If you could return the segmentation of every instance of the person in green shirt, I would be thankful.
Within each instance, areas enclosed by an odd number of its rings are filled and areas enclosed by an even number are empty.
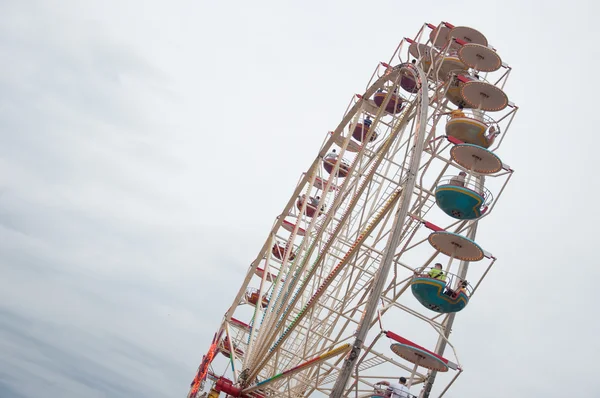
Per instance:
[[[432,278],[444,281],[446,280],[446,276],[442,269],[442,267],[441,263],[436,263],[433,268],[429,271],[428,276]]]

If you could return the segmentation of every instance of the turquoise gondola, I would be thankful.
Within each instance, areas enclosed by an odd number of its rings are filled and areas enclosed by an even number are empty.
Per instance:
[[[481,216],[482,212],[482,208],[485,200],[483,196],[470,189],[450,184],[444,184],[438,186],[435,193],[437,205],[447,214],[452,217],[463,220],[468,220],[475,219]]]
[[[465,308],[468,303],[469,299],[466,293],[461,291],[458,295],[452,296],[445,294],[446,282],[444,281],[425,276],[421,277],[415,277],[412,282],[411,287],[412,292],[415,297],[421,304],[435,312],[442,313],[449,313],[458,312]]]

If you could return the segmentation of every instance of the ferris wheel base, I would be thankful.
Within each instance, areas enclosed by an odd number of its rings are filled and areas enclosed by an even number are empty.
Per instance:
[[[212,396],[215,398],[219,397],[219,393],[223,392],[229,396],[233,397],[248,398],[263,398],[264,396],[260,394],[255,393],[251,394],[242,394],[242,389],[238,388],[234,386],[232,381],[226,378],[221,376],[216,382],[210,394],[213,394],[213,391],[217,394]]]

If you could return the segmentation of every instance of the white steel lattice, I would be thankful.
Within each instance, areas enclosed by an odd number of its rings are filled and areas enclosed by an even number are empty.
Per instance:
[[[503,88],[511,70],[504,62],[497,71],[486,73],[465,66],[470,57],[459,58],[463,47],[483,52],[494,50],[465,41],[470,29],[442,23],[437,26],[425,24],[414,38],[402,40],[391,61],[378,65],[364,93],[353,97],[338,127],[329,133],[312,165],[303,173],[291,197],[252,264],[218,334],[220,341],[228,335],[233,348],[235,370],[231,377],[239,394],[297,397],[330,393],[349,361],[356,361],[344,394],[368,394],[377,381],[396,379],[401,373],[410,376],[409,385],[422,384],[421,396],[428,397],[437,372],[414,367],[413,360],[396,356],[390,350],[384,332],[394,328],[413,343],[400,342],[414,351],[417,346],[443,356],[446,345],[447,366],[459,372],[446,379],[445,392],[462,370],[455,348],[448,339],[454,316],[450,311],[439,315],[410,294],[415,279],[436,262],[442,262],[454,289],[466,278],[469,263],[476,260],[446,252],[434,245],[430,234],[443,232],[442,246],[459,235],[474,241],[477,224],[491,214],[514,170],[498,160],[499,168],[490,171],[499,148],[518,108],[511,102],[503,103]],[[486,192],[493,191],[495,198],[473,208],[476,215],[469,219],[447,209],[438,195],[443,184],[455,184],[446,177],[463,171],[466,176],[459,188],[485,185]],[[479,100],[478,108],[463,112],[464,125],[496,127],[502,134],[473,144],[464,140],[470,137],[454,119],[458,113],[452,101],[465,105]],[[484,265],[479,271],[469,271],[471,298],[496,259],[486,251],[481,251]],[[330,353],[344,344],[353,345],[361,324],[369,326],[366,339],[356,347],[356,355]],[[387,249],[394,254],[389,275],[380,274]],[[368,306],[375,301],[380,304],[375,319],[364,319]],[[252,328],[228,328],[234,315],[250,324]],[[379,277],[386,282],[382,294],[370,295]],[[395,229],[399,234],[399,246],[390,248],[386,246]],[[393,227],[403,205],[408,211]],[[283,252],[271,250],[276,243],[284,247]],[[198,384],[193,384],[190,397],[198,393]],[[255,302],[246,290],[255,287]],[[415,80],[415,90],[406,82],[407,78]],[[266,306],[256,305],[264,295]],[[418,141],[423,139],[424,149],[419,151]],[[427,107],[423,116],[418,107]],[[335,148],[337,157],[328,156]],[[477,100],[477,90],[484,94]],[[204,363],[197,378],[203,375]]]

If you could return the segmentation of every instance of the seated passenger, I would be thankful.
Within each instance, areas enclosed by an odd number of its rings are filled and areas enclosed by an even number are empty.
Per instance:
[[[318,196],[314,197],[310,197],[310,203],[307,205],[309,206],[316,210],[319,202],[321,198],[319,197],[321,196]],[[326,208],[326,204],[323,204],[320,209],[320,212],[324,212]],[[306,195],[303,195],[303,199],[305,196]]]
[[[453,185],[463,187],[465,186],[465,181],[466,173],[463,171],[461,171],[457,176],[453,177],[450,181],[450,185]]]
[[[364,120],[363,122],[364,126],[368,128],[372,125],[372,121],[370,117],[371,116],[367,116]]]
[[[450,114],[451,118],[465,118],[466,116],[464,112],[463,111],[464,107],[461,103],[458,107],[458,109],[451,111]]]
[[[398,382],[393,382],[389,383],[388,390],[391,398],[410,398],[409,388],[406,386],[407,380],[405,377],[400,377]]]
[[[453,298],[457,298],[462,291],[466,294],[466,292],[467,282],[463,280],[459,284],[457,290],[454,290],[448,287],[446,287],[446,291],[443,293]]]
[[[318,196],[314,199],[317,199],[313,202],[313,206],[316,208],[320,200],[320,196]],[[327,205],[325,203],[321,206],[320,211],[320,212],[324,212],[326,208]]]
[[[495,126],[491,125],[489,129],[487,135],[486,133],[485,138],[488,144],[488,146],[491,146],[493,143],[497,135],[498,136],[500,133],[500,129],[496,130]]]
[[[337,159],[338,155],[335,148],[334,150],[333,148],[332,152],[328,153],[325,157],[327,159]]]
[[[455,296],[456,298],[461,293],[467,293],[466,289],[468,285],[468,283],[466,280],[462,280],[459,285],[459,289],[456,291]]]
[[[320,196],[315,196],[317,197],[311,197],[311,206],[315,208],[317,207],[315,206],[317,206],[320,199]]]
[[[443,271],[442,268],[442,264],[440,263],[436,263],[432,269],[431,269],[427,275],[432,278],[444,281],[446,280],[446,276]]]

